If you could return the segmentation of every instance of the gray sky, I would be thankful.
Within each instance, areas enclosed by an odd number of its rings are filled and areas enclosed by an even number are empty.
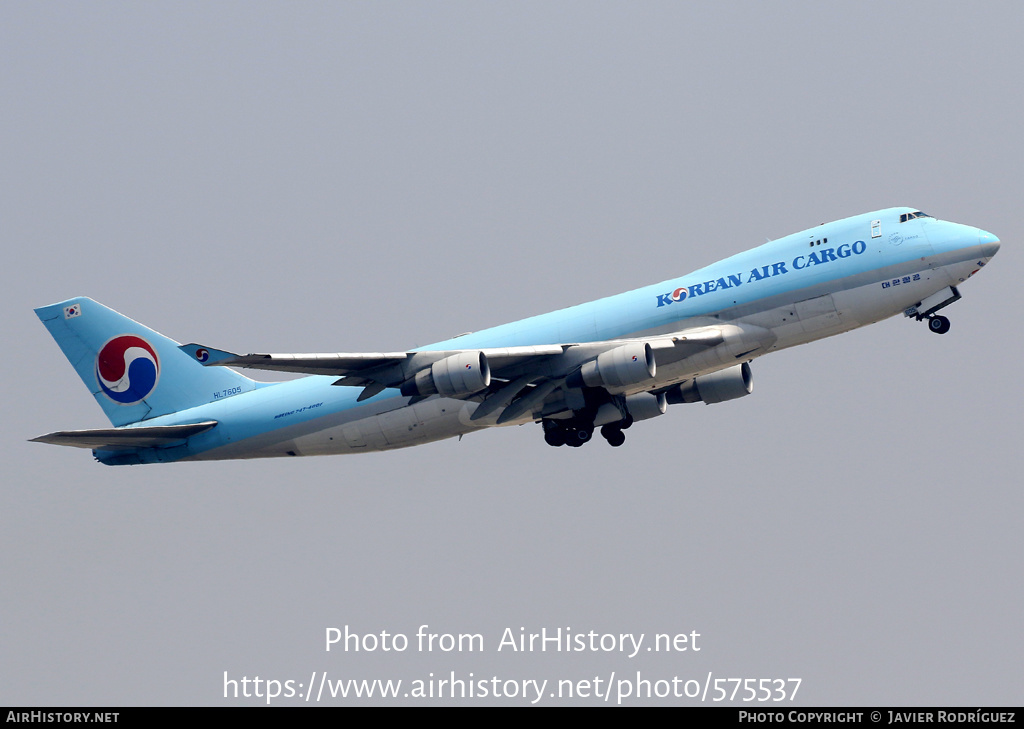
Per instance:
[[[19,353],[4,365],[0,558],[0,704],[247,704],[223,697],[223,679],[378,678],[592,679],[596,676],[803,678],[795,704],[1019,704],[1021,672],[1021,401],[1015,316],[1020,310],[1021,86],[1021,3],[224,3],[5,3],[0,6],[0,225],[5,333]],[[993,231],[1004,243],[992,265],[965,286],[946,337],[897,319],[755,361],[755,395],[717,406],[680,406],[629,431],[626,447],[547,448],[537,426],[499,429],[401,452],[348,457],[106,468],[85,452],[25,442],[49,430],[106,426],[106,420],[30,309],[86,294],[176,339],[244,351],[379,351],[414,346],[663,280],[816,223],[897,204]],[[502,630],[565,629],[607,633],[700,633],[700,653],[498,653]],[[482,633],[483,653],[325,653],[325,628],[414,635],[422,623],[439,633]]]

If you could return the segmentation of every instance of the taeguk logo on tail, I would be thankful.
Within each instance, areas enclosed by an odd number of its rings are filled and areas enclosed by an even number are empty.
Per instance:
[[[102,346],[96,358],[96,372],[97,380],[104,394],[112,400],[123,405],[130,405],[140,402],[152,392],[158,381],[160,369],[159,359],[153,347],[146,340],[134,335],[121,335],[111,339]]]

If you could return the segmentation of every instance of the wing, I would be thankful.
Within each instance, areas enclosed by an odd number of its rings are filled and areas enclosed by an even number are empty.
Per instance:
[[[540,360],[563,355],[564,345],[531,346],[469,350],[418,351],[379,353],[248,354],[240,355],[197,344],[187,344],[179,348],[206,366],[225,366],[320,375],[340,376],[335,385],[364,387],[359,400],[367,399],[389,387],[401,389],[404,395],[423,396],[437,393],[450,397],[467,397],[489,387],[491,373],[511,373],[517,368],[532,368]]]
[[[340,377],[334,385],[363,387],[359,400],[368,399],[388,388],[396,388],[404,395],[418,399],[435,394],[479,403],[471,418],[484,424],[502,424],[594,407],[586,401],[596,390],[613,397],[642,392],[664,392],[668,386],[685,379],[689,371],[711,370],[734,364],[738,356],[749,356],[775,341],[769,331],[747,325],[721,323],[639,338],[498,348],[372,353],[281,354],[235,354],[196,344],[185,345],[180,348],[204,365],[250,368]],[[672,371],[670,381],[656,376],[660,367]],[[721,356],[712,359],[703,355],[716,350]]]
[[[378,353],[288,354],[252,354],[240,355],[196,344],[187,344],[179,348],[204,365],[228,366],[235,367],[310,374],[346,376],[404,361],[410,354],[405,352]]]

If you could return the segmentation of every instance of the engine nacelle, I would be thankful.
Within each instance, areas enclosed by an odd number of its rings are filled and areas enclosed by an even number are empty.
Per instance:
[[[632,385],[654,377],[656,369],[655,359],[650,345],[642,341],[621,346],[603,353],[594,360],[584,363],[580,370],[572,374],[567,380],[569,387],[619,387]]]
[[[747,362],[699,377],[677,386],[666,393],[668,402],[672,404],[700,402],[711,404],[732,400],[752,393],[752,370]]]
[[[626,409],[634,421],[644,420],[663,415],[667,410],[667,399],[664,393],[655,395],[650,393],[638,393],[640,394],[631,395],[626,398]]]
[[[435,362],[428,368],[422,369],[411,378],[401,385],[400,392],[406,396],[421,396],[437,394],[447,397],[457,397],[466,396],[484,389],[490,384],[490,367],[484,352],[463,352]]]
[[[626,411],[633,422],[652,418],[664,414],[667,409],[667,400],[664,394],[639,393],[625,397],[625,407]],[[594,419],[594,426],[616,423],[623,420],[623,416],[618,406],[612,403],[604,403],[598,410]]]

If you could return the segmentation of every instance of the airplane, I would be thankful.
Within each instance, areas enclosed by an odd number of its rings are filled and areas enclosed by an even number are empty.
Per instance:
[[[34,310],[110,419],[113,428],[53,432],[32,441],[91,449],[97,461],[110,465],[355,453],[391,450],[463,435],[486,428],[538,422],[548,445],[581,447],[598,431],[611,446],[621,446],[632,423],[664,414],[669,404],[729,401],[752,393],[751,361],[763,355],[858,328],[901,313],[944,335],[951,322],[938,312],[961,298],[960,285],[989,262],[1001,246],[998,238],[979,228],[936,219],[914,208],[896,207],[827,223],[764,244],[685,275],[639,289],[405,351],[360,353],[236,354],[197,344],[182,345],[86,297],[74,298]],[[263,369],[308,375],[284,382],[258,382],[231,368]]]

